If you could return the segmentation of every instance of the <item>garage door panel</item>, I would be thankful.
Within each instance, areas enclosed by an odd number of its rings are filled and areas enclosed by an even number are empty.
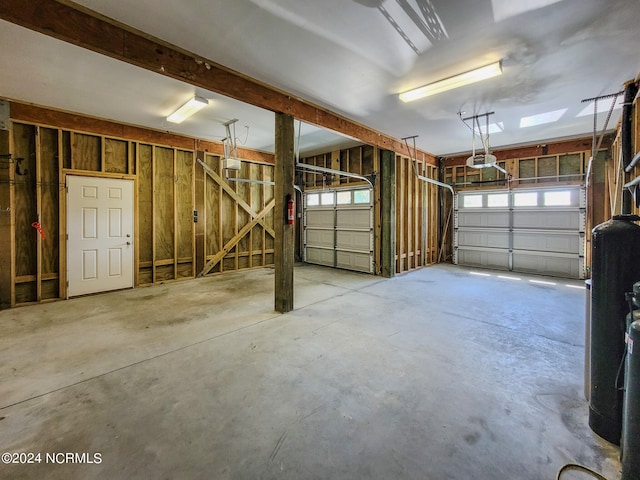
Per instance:
[[[333,229],[329,230],[321,229],[306,229],[305,236],[306,244],[310,246],[330,248],[333,248],[335,234]]]
[[[520,211],[516,210],[514,213],[514,228],[550,229],[571,230],[580,230],[580,218],[577,214],[575,210],[557,211],[550,210],[528,211]]]
[[[370,272],[371,268],[371,257],[369,253],[345,252],[338,250],[336,253],[336,267],[364,272]]]
[[[475,250],[459,249],[457,254],[458,258],[458,264],[470,266],[475,266],[483,268],[487,268],[503,270],[508,270],[509,266],[509,256],[507,252],[498,250],[494,251],[488,250]]]
[[[454,262],[458,264],[574,278],[584,278],[584,231],[585,227],[584,188],[573,186],[564,187],[515,189],[509,192],[504,190],[464,192],[457,195],[455,204],[456,212],[454,219]]]
[[[553,234],[541,232],[514,232],[513,237],[513,248],[519,250],[529,250],[534,251],[563,253],[579,255],[581,251],[582,238],[574,233],[557,234]]]
[[[570,278],[577,278],[579,274],[580,266],[579,258],[572,256],[550,256],[540,252],[534,255],[522,252],[514,252],[513,257],[513,266],[515,271],[538,274],[542,274]]]
[[[311,225],[315,227],[326,227],[333,228],[335,219],[334,210],[314,210],[308,209],[306,212],[306,219],[307,225]]]
[[[310,192],[304,194],[304,257],[305,262],[371,273],[374,273],[373,258],[373,249],[374,241],[372,191],[368,189],[347,187],[321,194],[329,197],[319,202],[310,196],[319,194]]]
[[[369,254],[371,247],[370,241],[371,235],[369,231],[356,231],[340,230],[336,232],[336,248],[344,250],[361,251],[365,252]]]
[[[315,247],[308,246],[305,250],[305,262],[329,266],[334,266],[335,257],[335,253],[333,249],[334,248],[328,249],[319,248]]]
[[[494,232],[490,231],[476,230],[460,230],[458,233],[458,241],[460,245],[480,247],[509,248],[509,234],[508,230],[498,231]]]
[[[458,215],[457,224],[460,227],[481,227],[504,228],[509,228],[509,212],[499,211],[489,211],[477,210],[472,212],[468,212],[460,211]]]
[[[336,213],[336,225],[338,228],[347,227],[369,229],[371,224],[371,214],[370,209],[338,209]]]

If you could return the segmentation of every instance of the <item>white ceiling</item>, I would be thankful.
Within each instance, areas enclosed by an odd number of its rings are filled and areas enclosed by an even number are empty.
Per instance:
[[[640,0],[345,0],[135,0],[79,0],[79,4],[156,37],[397,138],[418,135],[417,146],[440,156],[471,150],[471,131],[460,122],[457,113],[464,110],[466,116],[494,111],[491,122],[500,122],[505,130],[491,135],[492,147],[531,143],[592,133],[593,115],[576,116],[586,107],[580,100],[618,91],[640,71]],[[237,117],[236,132],[240,144],[266,151],[273,151],[274,114],[7,23],[0,20],[0,68],[2,72],[0,96],[137,125],[218,140],[226,135],[222,123]],[[502,59],[504,75],[405,105],[397,96],[401,91],[472,69]],[[300,150],[307,153],[349,144],[353,141],[306,124],[300,131]],[[179,126],[166,122],[164,118],[194,93],[210,98],[212,104]],[[521,128],[521,118],[560,110],[564,112],[556,122]],[[617,107],[608,128],[614,128],[622,110]],[[603,127],[606,112],[599,114],[599,128]]]

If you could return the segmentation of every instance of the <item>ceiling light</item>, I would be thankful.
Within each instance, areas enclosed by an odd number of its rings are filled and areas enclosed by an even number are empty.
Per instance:
[[[166,120],[173,123],[182,123],[186,119],[191,116],[204,107],[208,105],[208,101],[206,98],[195,96],[188,101],[174,112],[165,118]]]
[[[428,96],[440,93],[467,85],[483,80],[497,76],[502,74],[501,62],[499,61],[492,64],[454,76],[414,89],[404,92],[399,95],[400,99],[405,102],[413,101]]]

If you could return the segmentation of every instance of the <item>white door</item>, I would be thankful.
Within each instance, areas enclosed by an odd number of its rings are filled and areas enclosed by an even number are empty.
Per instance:
[[[133,261],[134,257],[133,234],[133,180],[128,180],[75,176],[68,175],[67,180],[67,225],[68,243],[67,266],[68,289],[67,293],[69,297],[92,293],[133,287]]]
[[[371,188],[350,187],[331,191],[312,191],[304,193],[304,258],[305,262],[370,273],[374,272],[373,194]]]

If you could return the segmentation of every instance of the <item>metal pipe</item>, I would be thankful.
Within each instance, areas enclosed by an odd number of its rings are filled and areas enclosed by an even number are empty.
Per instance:
[[[453,188],[451,185],[426,177],[422,176],[416,172],[415,171],[417,178],[425,182],[433,184],[441,187],[446,188],[451,191],[452,195],[456,194],[455,193]],[[414,166],[414,170],[416,170],[415,165]]]
[[[249,183],[269,185],[275,185],[275,182],[271,181],[265,181],[248,179],[231,177],[225,177],[227,181],[232,181],[244,183]],[[210,173],[216,173],[200,159],[197,159],[197,161],[204,169]],[[299,191],[302,192],[300,187],[294,184],[294,188]]]
[[[407,149],[410,154],[410,160],[411,160],[414,172],[417,178],[425,182],[429,183],[445,188],[449,189],[454,196],[455,194],[452,186],[448,184],[420,175],[417,169],[417,157],[415,160],[411,155],[411,150],[408,143],[408,139],[412,139],[414,144],[413,146],[414,154],[416,153],[415,140],[416,136],[412,136],[408,137],[404,137],[402,140],[404,140]],[[485,115],[489,115],[493,113],[492,112]]]
[[[629,188],[637,185],[640,184],[640,175],[633,180],[625,184],[624,183],[624,188]]]
[[[626,173],[630,173],[633,170],[640,160],[640,152],[638,152],[633,158],[631,161],[624,169]]]
[[[225,177],[228,181],[232,181],[236,182],[245,183],[262,184],[265,185],[275,185],[275,182],[271,181],[264,181],[248,179],[243,178],[229,177]]]

